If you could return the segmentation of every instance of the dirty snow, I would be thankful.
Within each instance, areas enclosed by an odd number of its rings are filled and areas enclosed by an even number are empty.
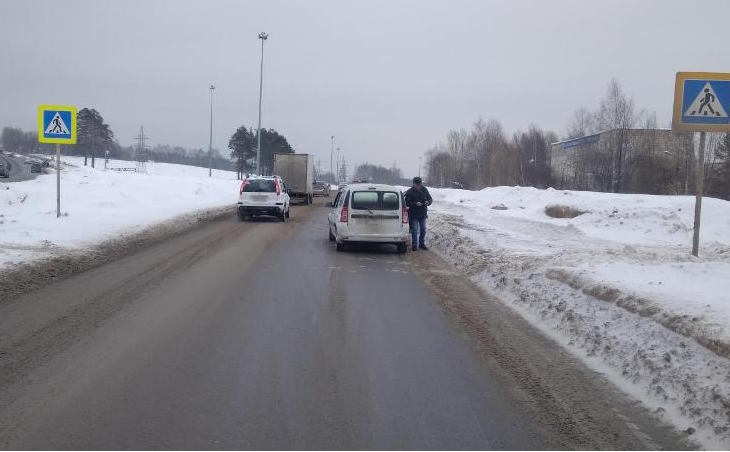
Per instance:
[[[16,263],[50,256],[65,250],[83,248],[118,236],[123,233],[137,232],[151,225],[197,210],[235,204],[238,184],[235,172],[214,170],[213,177],[208,178],[208,169],[182,165],[147,162],[146,173],[103,170],[103,159],[97,159],[96,169],[83,166],[83,157],[62,157],[61,206],[62,217],[56,219],[56,178],[54,169],[46,169],[46,173],[30,181],[0,184],[0,269]],[[134,168],[134,162],[111,160],[108,166],[112,168]]]
[[[700,259],[690,255],[693,223],[694,198],[576,192],[514,187],[495,187],[478,192],[432,189],[431,241],[435,249],[465,271],[486,290],[495,293],[525,317],[606,375],[665,419],[683,429],[696,429],[692,437],[707,447],[730,448],[730,295],[730,202],[704,199]],[[565,206],[583,214],[571,219],[550,218],[544,211],[548,206]]]

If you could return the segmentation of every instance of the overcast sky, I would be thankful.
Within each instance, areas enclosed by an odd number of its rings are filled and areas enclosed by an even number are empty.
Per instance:
[[[408,176],[417,171],[419,156],[454,128],[469,127],[478,116],[500,119],[508,134],[534,123],[563,135],[573,111],[582,105],[595,108],[612,76],[617,78],[639,107],[656,112],[660,126],[669,126],[675,72],[697,70],[730,72],[726,27],[730,12],[729,1],[358,1],[145,1],[3,0],[0,4],[0,125],[34,129],[38,103],[62,103],[98,109],[123,145],[130,145],[141,124],[152,142],[207,149],[209,129],[209,84],[214,83],[214,146],[226,152],[229,137],[238,126],[256,127],[257,117],[260,49],[259,31],[271,34],[265,48],[263,126],[281,131],[298,152],[314,153],[328,170],[331,134],[351,164],[367,161],[390,166],[395,160]]]

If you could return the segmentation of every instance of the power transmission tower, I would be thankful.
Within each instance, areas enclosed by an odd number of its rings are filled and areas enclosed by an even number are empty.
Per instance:
[[[135,152],[136,172],[146,173],[146,163],[148,159],[148,155],[146,146],[144,141],[149,138],[144,134],[144,130],[143,126],[140,126],[140,130],[138,136],[136,137],[137,143],[137,147],[135,148]]]
[[[347,170],[348,166],[345,157],[343,156],[341,160],[341,162],[339,166],[339,172],[338,176],[340,181],[346,181],[347,179]]]

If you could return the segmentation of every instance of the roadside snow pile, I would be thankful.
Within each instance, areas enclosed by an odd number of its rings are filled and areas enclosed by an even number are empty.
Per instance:
[[[696,439],[708,447],[730,448],[730,233],[730,202],[704,199],[700,259],[690,256],[694,201],[692,197],[625,195],[512,187],[496,187],[477,192],[432,189],[431,240],[436,250],[462,269],[487,290],[494,293],[535,324],[660,414],[684,430],[691,426]]]
[[[0,270],[12,264],[55,255],[66,250],[83,248],[126,233],[137,232],[151,225],[197,210],[234,205],[238,184],[234,172],[215,170],[212,178],[208,178],[208,169],[174,164],[147,163],[147,174],[128,171],[103,170],[103,160],[97,160],[97,168],[83,167],[83,158],[66,157],[62,159],[61,192],[61,218],[56,218],[56,177],[53,169],[33,180],[14,183],[0,184]],[[134,168],[134,162],[111,161],[109,168]]]

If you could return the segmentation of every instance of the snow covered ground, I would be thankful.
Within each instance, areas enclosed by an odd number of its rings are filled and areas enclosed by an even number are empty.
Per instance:
[[[434,201],[430,224],[430,240],[435,249],[545,332],[642,401],[664,419],[685,430],[706,447],[730,448],[730,245],[730,202],[713,199],[704,199],[700,259],[690,255],[695,198],[562,191],[500,186],[478,192],[432,189]],[[574,218],[552,218],[545,210],[583,212]]]
[[[19,262],[50,256],[65,250],[84,248],[112,238],[117,238],[120,234],[137,232],[151,225],[202,209],[235,205],[238,183],[235,172],[214,170],[213,177],[209,178],[207,169],[189,166],[147,162],[145,173],[126,171],[103,170],[104,160],[97,160],[95,169],[83,166],[83,157],[63,157],[61,189],[61,218],[56,218],[56,178],[54,169],[46,169],[47,173],[31,181],[0,184],[0,269]],[[108,168],[134,168],[134,162],[110,161]]]

